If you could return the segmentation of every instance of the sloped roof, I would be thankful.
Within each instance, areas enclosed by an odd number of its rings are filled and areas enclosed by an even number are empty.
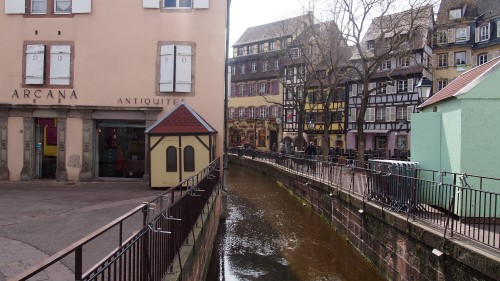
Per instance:
[[[376,40],[381,34],[385,38],[389,38],[398,35],[407,34],[411,32],[414,33],[410,40],[401,46],[398,47],[399,50],[404,51],[421,49],[427,44],[428,36],[433,24],[433,8],[431,4],[423,7],[408,10],[398,13],[374,18],[367,30],[361,42],[362,53],[367,57],[374,57],[374,50],[369,50],[367,41]],[[355,49],[351,58],[351,60],[357,60],[361,57],[357,49]]]
[[[498,0],[441,0],[440,6],[439,10],[437,14],[437,23],[442,24],[460,22],[460,19],[452,20],[449,19],[449,11],[453,9],[461,9],[465,8],[463,16],[466,20],[472,20],[479,16],[484,15],[484,18],[489,18],[493,16],[500,15],[500,6]]]
[[[303,25],[309,23],[309,14],[305,14],[300,16],[257,26],[247,28],[245,32],[241,36],[235,43],[233,47],[272,39],[274,38],[285,37],[290,36],[297,32],[298,27],[303,27]]]
[[[184,101],[180,104],[144,131],[147,134],[199,134],[216,133],[217,131],[211,126],[189,106]]]
[[[490,73],[500,67],[500,57],[498,57],[486,63],[476,67],[468,71],[463,73],[455,79],[449,84],[431,97],[418,107],[423,108],[447,99],[459,96],[466,93],[480,82],[490,75]]]

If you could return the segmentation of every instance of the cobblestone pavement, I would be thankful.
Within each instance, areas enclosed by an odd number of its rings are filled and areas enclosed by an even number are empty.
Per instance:
[[[95,182],[66,184],[53,181],[32,181],[30,182],[0,182],[0,281],[4,281],[43,261],[47,257],[56,253],[67,246],[139,205],[145,201],[149,201],[162,191],[152,190],[144,183],[135,181],[109,182]],[[75,280],[72,276],[73,262],[72,258],[66,258],[32,280]],[[116,237],[106,237],[107,240],[97,241],[93,247],[102,248],[103,253],[116,246]],[[140,215],[133,219],[127,232],[132,232],[136,226],[140,226],[141,221]],[[86,251],[91,253],[83,256],[87,263],[100,258],[94,251]]]

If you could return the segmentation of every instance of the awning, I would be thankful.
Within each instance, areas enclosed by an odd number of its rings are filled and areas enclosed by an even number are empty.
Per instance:
[[[390,131],[388,130],[363,130],[364,133],[387,133]],[[348,132],[354,133],[358,133],[358,130],[351,130]]]

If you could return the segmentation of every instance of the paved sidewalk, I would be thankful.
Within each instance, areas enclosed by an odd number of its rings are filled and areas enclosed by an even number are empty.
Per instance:
[[[72,243],[111,221],[144,202],[152,199],[163,191],[150,189],[146,183],[122,181],[118,182],[93,182],[68,184],[51,181],[32,181],[30,182],[0,182],[0,281],[3,281],[39,263],[49,256],[56,253]],[[72,276],[73,263],[72,259],[65,259],[33,280],[75,280]],[[100,248],[116,247],[116,237],[110,237],[108,241],[100,241],[93,246]],[[127,232],[131,232],[142,223],[139,215],[131,223]],[[84,258],[91,261],[101,258],[92,251]]]

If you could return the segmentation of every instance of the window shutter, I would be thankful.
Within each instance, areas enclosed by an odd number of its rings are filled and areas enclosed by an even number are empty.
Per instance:
[[[25,14],[25,1],[23,0],[5,0],[5,13],[8,14]]]
[[[467,50],[466,53],[466,65],[470,65],[471,63],[471,58],[472,54],[471,50]]]
[[[196,9],[208,9],[209,7],[209,0],[193,0],[193,8]]]
[[[249,96],[249,84],[244,84],[243,87],[243,96]]]
[[[192,83],[191,78],[191,72],[192,50],[191,46],[184,46],[180,45],[176,47],[176,71],[175,92],[191,92],[191,87]]]
[[[413,93],[414,91],[414,80],[412,79],[408,79],[408,91],[409,93]]]
[[[173,92],[174,62],[174,45],[167,45],[161,46],[160,55],[160,92]]]
[[[143,0],[143,8],[160,8],[160,1],[158,0]]]
[[[68,45],[52,45],[50,52],[50,85],[70,85],[70,78],[71,56],[71,47]]]
[[[487,33],[488,37],[487,40],[490,40],[491,39],[492,29],[492,25],[490,21],[488,24],[488,35]]]
[[[480,28],[475,28],[475,41],[476,43],[480,41]]]
[[[454,66],[454,52],[449,52],[448,55],[448,66]]]
[[[477,66],[477,57],[478,56],[474,55],[472,57],[472,65],[473,67]]]
[[[466,29],[466,41],[469,41],[470,39],[470,26],[467,26]]]
[[[387,85],[386,89],[386,93],[389,94],[394,94],[396,91],[396,85]]]
[[[411,117],[414,109],[414,106],[407,106],[407,121],[411,121]]]
[[[91,0],[72,0],[72,13],[76,14],[85,13],[91,13]]]
[[[447,37],[448,43],[454,43],[455,41],[455,29],[449,29],[448,32]]]
[[[26,45],[26,67],[25,84],[39,85],[44,84],[44,67],[45,59],[44,61],[45,49],[45,45]]]
[[[234,84],[233,86],[232,84],[231,89],[230,97],[235,97],[236,95],[237,88]]]

